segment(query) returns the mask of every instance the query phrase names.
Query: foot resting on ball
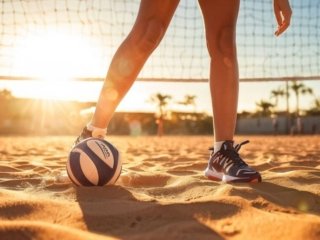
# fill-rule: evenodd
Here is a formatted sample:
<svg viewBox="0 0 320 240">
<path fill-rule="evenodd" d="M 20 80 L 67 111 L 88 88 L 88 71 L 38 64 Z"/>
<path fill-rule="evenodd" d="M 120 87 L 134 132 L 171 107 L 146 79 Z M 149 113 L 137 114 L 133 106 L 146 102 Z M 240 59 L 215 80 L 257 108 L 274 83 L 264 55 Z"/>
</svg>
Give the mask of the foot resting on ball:
<svg viewBox="0 0 320 240">
<path fill-rule="evenodd" d="M 75 141 L 73 147 L 82 141 L 91 137 L 97 138 L 104 139 L 107 132 L 107 129 L 98 128 L 93 126 L 89 124 L 88 125 L 84 127 L 81 133 L 77 138 Z"/>
</svg>

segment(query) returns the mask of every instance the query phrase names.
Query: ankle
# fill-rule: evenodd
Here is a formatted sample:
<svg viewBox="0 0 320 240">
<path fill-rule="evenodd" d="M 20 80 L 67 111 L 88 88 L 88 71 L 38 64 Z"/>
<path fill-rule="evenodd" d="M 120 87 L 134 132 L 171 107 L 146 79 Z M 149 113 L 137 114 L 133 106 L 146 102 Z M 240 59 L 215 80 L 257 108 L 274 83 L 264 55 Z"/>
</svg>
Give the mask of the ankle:
<svg viewBox="0 0 320 240">
<path fill-rule="evenodd" d="M 90 123 L 89 122 L 86 126 L 86 127 L 88 131 L 92 132 L 92 137 L 104 139 L 107 133 L 107 128 L 99 128 L 94 126 Z"/>
<path fill-rule="evenodd" d="M 227 141 L 229 142 L 233 142 L 233 140 L 224 140 L 222 141 L 216 141 L 214 144 L 214 153 L 218 152 L 221 148 L 223 144 Z"/>
</svg>

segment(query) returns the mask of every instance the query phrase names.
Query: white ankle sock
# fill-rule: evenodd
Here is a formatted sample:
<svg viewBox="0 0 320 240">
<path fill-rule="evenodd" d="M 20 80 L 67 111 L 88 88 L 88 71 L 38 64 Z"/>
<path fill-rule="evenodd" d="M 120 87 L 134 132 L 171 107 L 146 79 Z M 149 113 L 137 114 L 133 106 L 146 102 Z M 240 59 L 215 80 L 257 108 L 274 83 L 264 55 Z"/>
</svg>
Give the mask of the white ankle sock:
<svg viewBox="0 0 320 240">
<path fill-rule="evenodd" d="M 221 147 L 225 141 L 217 141 L 219 142 L 215 142 L 214 145 L 214 153 L 218 152 L 221 148 Z"/>
<path fill-rule="evenodd" d="M 91 123 L 92 122 L 88 123 L 86 127 L 87 127 L 88 130 L 92 132 L 92 137 L 99 138 L 103 138 L 101 139 L 105 138 L 105 137 L 107 133 L 107 128 L 99 128 L 92 125 Z"/>
</svg>

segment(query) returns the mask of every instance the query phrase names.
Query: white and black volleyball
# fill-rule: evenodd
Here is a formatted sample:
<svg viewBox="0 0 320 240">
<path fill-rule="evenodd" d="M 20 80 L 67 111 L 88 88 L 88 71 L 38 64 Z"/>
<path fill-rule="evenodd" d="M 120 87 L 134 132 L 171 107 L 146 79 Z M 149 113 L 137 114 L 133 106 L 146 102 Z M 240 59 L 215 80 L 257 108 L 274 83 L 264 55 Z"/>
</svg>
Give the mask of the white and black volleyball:
<svg viewBox="0 0 320 240">
<path fill-rule="evenodd" d="M 74 146 L 69 155 L 67 163 L 67 173 L 69 177 L 74 184 L 78 186 L 101 186 L 114 184 L 120 176 L 122 165 L 119 153 L 118 151 L 112 144 L 105 140 L 97 138 L 89 138 Z"/>
</svg>

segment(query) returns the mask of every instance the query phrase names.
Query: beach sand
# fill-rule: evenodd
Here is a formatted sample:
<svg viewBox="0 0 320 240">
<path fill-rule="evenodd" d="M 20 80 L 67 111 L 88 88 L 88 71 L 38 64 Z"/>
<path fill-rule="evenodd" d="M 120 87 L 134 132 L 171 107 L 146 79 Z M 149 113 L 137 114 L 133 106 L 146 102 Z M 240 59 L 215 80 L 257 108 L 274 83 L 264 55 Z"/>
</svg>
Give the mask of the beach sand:
<svg viewBox="0 0 320 240">
<path fill-rule="evenodd" d="M 240 153 L 249 164 L 261 172 L 264 183 L 248 184 L 226 184 L 207 180 L 203 175 L 209 154 L 208 148 L 212 142 L 212 137 L 108 137 L 110 141 L 122 152 L 123 172 L 115 186 L 85 188 L 81 187 L 74 187 L 66 177 L 65 164 L 68 152 L 74 137 L 0 137 L 0 239 L 60 239 L 166 239 L 284 239 L 320 239 L 320 136 L 279 137 L 271 136 L 237 136 L 236 141 L 250 139 L 250 143 L 242 147 Z"/>
</svg>

